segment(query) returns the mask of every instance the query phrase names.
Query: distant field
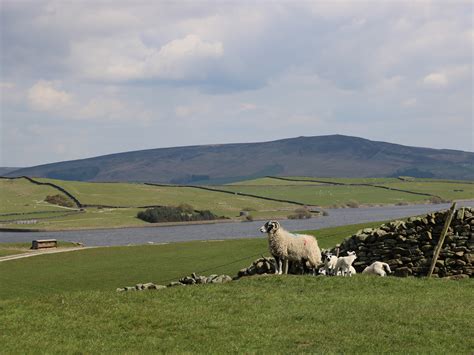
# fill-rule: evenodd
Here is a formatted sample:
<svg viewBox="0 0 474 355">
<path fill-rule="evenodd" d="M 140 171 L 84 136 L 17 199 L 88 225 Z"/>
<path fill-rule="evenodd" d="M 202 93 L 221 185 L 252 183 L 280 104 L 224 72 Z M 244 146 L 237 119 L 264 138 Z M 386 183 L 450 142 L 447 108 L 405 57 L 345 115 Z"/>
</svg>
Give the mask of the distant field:
<svg viewBox="0 0 474 355">
<path fill-rule="evenodd" d="M 64 188 L 75 196 L 84 204 L 118 206 L 131 206 L 135 207 L 153 205 L 169 205 L 174 206 L 185 203 L 191 204 L 194 208 L 200 210 L 209 209 L 216 214 L 231 217 L 236 217 L 242 209 L 247 208 L 258 211 L 270 211 L 294 209 L 295 206 L 284 203 L 264 200 L 256 198 L 213 192 L 187 187 L 159 186 L 153 186 L 141 184 L 117 183 L 95 183 L 79 182 L 44 179 L 38 179 L 41 181 L 51 181 Z"/>
<path fill-rule="evenodd" d="M 71 215 L 67 215 L 71 210 L 43 202 L 47 195 L 61 193 L 49 186 L 38 186 L 24 179 L 10 180 L 0 180 L 0 224 L 9 228 L 26 229 L 32 228 L 47 230 L 93 228 L 107 228 L 133 226 L 145 226 L 149 224 L 136 218 L 140 206 L 159 205 L 177 206 L 182 203 L 190 204 L 197 210 L 209 210 L 217 215 L 238 219 L 240 211 L 247 210 L 253 218 L 262 219 L 288 217 L 299 205 L 263 199 L 267 198 L 290 201 L 302 204 L 318 206 L 325 208 L 365 205 L 401 204 L 427 203 L 431 196 L 417 195 L 406 191 L 438 196 L 445 200 L 462 199 L 474 199 L 474 183 L 431 180 L 402 181 L 394 178 L 354 179 L 338 179 L 297 177 L 288 179 L 305 180 L 309 181 L 293 181 L 270 178 L 264 178 L 244 181 L 227 185 L 208 186 L 208 188 L 224 190 L 230 193 L 211 191 L 191 187 L 165 186 L 154 186 L 130 183 L 98 183 L 67 181 L 48 179 L 37 179 L 43 182 L 51 182 L 63 188 L 75 196 L 83 204 L 122 207 L 126 208 L 105 208 L 87 207 L 85 212 Z M 346 184 L 372 184 L 405 191 L 395 191 L 372 186 L 331 185 L 335 182 Z M 13 224 L 10 220 L 37 220 L 36 224 Z M 311 179 L 325 181 L 326 183 L 311 182 Z M 15 216 L 5 216 L 9 213 L 19 213 Z M 249 194 L 254 196 L 242 196 L 237 193 Z M 63 210 L 64 215 L 54 213 Z"/>
<path fill-rule="evenodd" d="M 474 199 L 474 184 L 462 183 L 428 182 L 404 182 L 397 179 L 386 178 L 366 179 L 348 179 L 308 178 L 296 177 L 295 180 L 319 180 L 328 182 L 328 184 L 284 180 L 271 178 L 265 178 L 245 181 L 241 183 L 235 183 L 218 187 L 228 191 L 244 193 L 280 199 L 284 198 L 306 204 L 326 207 L 334 205 L 344 205 L 349 201 L 354 200 L 361 204 L 389 204 L 412 203 L 421 203 L 429 200 L 429 196 L 418 195 L 407 192 L 389 190 L 371 186 L 352 186 L 330 185 L 331 182 L 350 184 L 371 184 L 401 190 L 425 194 L 435 195 L 447 200 L 458 199 Z"/>
<path fill-rule="evenodd" d="M 249 352 L 386 353 L 470 353 L 474 346 L 471 332 L 474 326 L 473 279 L 459 281 L 389 277 L 381 278 L 356 275 L 351 278 L 299 276 L 274 276 L 246 278 L 223 285 L 199 285 L 155 291 L 116 293 L 115 288 L 149 281 L 164 284 L 193 272 L 201 274 L 224 273 L 232 275 L 262 254 L 268 255 L 266 237 L 256 239 L 178 243 L 163 245 L 101 248 L 47 255 L 0 263 L 0 342 L 4 353 L 54 352 L 61 353 L 99 353 L 113 351 L 117 353 L 195 352 L 206 353 Z M 357 230 L 377 223 L 326 229 L 317 233 L 321 246 L 330 247 Z"/>
<path fill-rule="evenodd" d="M 14 180 L 0 179 L 0 214 L 19 212 L 53 211 L 59 211 L 57 210 L 67 211 L 67 209 L 47 203 L 44 200 L 47 195 L 54 195 L 60 193 L 59 191 L 49 186 L 41 186 L 33 184 L 25 179 L 16 179 Z"/>
</svg>

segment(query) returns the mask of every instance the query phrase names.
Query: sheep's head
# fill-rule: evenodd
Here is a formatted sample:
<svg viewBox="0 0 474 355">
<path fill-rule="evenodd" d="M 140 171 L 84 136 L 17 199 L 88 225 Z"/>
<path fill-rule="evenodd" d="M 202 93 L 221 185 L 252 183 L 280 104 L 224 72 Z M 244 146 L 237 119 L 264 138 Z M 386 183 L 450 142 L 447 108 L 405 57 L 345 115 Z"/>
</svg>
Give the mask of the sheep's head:
<svg viewBox="0 0 474 355">
<path fill-rule="evenodd" d="M 348 256 L 353 256 L 351 255 L 355 256 L 356 259 L 357 257 L 355 251 L 349 251 L 347 252 Z"/>
<path fill-rule="evenodd" d="M 334 255 L 331 252 L 327 251 L 322 254 L 323 260 L 322 260 L 325 264 L 325 262 L 329 262 Z"/>
<path fill-rule="evenodd" d="M 279 222 L 275 221 L 268 221 L 260 228 L 260 232 L 265 233 L 273 233 L 277 231 L 280 227 L 280 226 Z"/>
</svg>

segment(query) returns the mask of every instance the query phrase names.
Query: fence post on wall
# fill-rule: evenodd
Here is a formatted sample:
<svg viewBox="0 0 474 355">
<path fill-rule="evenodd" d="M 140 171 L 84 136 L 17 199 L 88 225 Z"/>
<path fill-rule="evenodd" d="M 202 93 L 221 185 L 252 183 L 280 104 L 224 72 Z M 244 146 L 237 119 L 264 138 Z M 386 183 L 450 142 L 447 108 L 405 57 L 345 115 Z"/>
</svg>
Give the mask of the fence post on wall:
<svg viewBox="0 0 474 355">
<path fill-rule="evenodd" d="M 452 220 L 453 215 L 454 215 L 456 204 L 456 202 L 454 202 L 451 207 L 448 211 L 446 217 L 445 223 L 439 239 L 438 243 L 434 252 L 432 262 L 427 277 L 431 277 L 433 272 L 442 247 L 444 242 L 444 240 Z"/>
</svg>

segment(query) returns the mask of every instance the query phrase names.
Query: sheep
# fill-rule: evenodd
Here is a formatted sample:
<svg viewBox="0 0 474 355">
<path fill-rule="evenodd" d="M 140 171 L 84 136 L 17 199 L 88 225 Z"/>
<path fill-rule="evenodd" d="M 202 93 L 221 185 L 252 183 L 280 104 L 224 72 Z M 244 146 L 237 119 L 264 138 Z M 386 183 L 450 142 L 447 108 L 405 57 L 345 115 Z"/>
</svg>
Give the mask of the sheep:
<svg viewBox="0 0 474 355">
<path fill-rule="evenodd" d="M 308 262 L 314 276 L 315 274 L 315 269 L 321 262 L 321 253 L 317 241 L 313 236 L 300 234 L 292 234 L 281 227 L 279 222 L 275 221 L 268 221 L 259 229 L 263 233 L 268 233 L 269 251 L 275 259 L 275 274 L 283 274 L 283 262 L 284 264 L 284 274 L 288 274 L 288 261 L 297 261 L 303 263 Z"/>
<path fill-rule="evenodd" d="M 354 267 L 351 265 L 349 268 L 350 275 L 354 275 L 357 274 L 357 273 Z M 342 272 L 340 271 L 338 271 L 337 276 L 342 276 Z"/>
<path fill-rule="evenodd" d="M 335 269 L 338 258 L 330 252 L 328 251 L 327 251 L 323 253 L 324 275 L 330 276 L 335 274 Z"/>
<path fill-rule="evenodd" d="M 382 277 L 385 277 L 387 273 L 391 273 L 391 270 L 388 264 L 383 262 L 377 261 L 366 267 L 366 268 L 361 272 L 367 274 L 378 275 Z"/>
<path fill-rule="evenodd" d="M 352 276 L 352 272 L 350 268 L 352 264 L 357 257 L 355 253 L 356 252 L 351 251 L 347 252 L 348 256 L 338 258 L 335 269 L 335 274 L 337 275 L 340 270 L 342 276 L 346 276 L 347 275 Z"/>
</svg>

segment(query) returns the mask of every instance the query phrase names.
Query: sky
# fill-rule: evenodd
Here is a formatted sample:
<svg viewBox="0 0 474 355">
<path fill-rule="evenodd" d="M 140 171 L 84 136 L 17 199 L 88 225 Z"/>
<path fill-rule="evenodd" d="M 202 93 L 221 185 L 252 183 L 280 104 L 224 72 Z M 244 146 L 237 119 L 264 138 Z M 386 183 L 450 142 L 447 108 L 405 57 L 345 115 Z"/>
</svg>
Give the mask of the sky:
<svg viewBox="0 0 474 355">
<path fill-rule="evenodd" d="M 1 61 L 0 84 L 1 121 L 0 166 L 21 167 L 127 151 L 187 145 L 269 141 L 289 137 L 341 134 L 406 145 L 474 151 L 473 112 L 473 3 L 469 1 L 193 1 L 44 1 L 0 0 Z"/>
</svg>

